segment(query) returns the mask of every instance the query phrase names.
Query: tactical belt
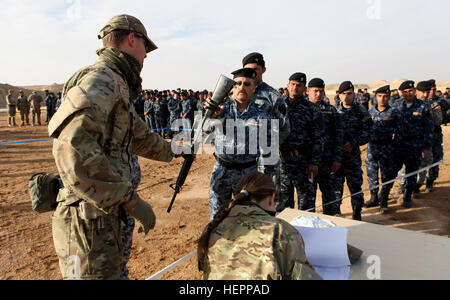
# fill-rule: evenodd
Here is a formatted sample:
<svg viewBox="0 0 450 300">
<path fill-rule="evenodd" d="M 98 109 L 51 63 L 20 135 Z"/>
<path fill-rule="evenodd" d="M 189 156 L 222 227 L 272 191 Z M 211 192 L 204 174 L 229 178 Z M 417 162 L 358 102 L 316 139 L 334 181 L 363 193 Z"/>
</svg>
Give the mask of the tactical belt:
<svg viewBox="0 0 450 300">
<path fill-rule="evenodd" d="M 227 169 L 232 170 L 237 170 L 241 171 L 257 165 L 258 161 L 257 160 L 246 163 L 233 163 L 227 162 L 221 159 L 214 154 L 214 156 L 217 162 L 222 166 Z"/>
</svg>

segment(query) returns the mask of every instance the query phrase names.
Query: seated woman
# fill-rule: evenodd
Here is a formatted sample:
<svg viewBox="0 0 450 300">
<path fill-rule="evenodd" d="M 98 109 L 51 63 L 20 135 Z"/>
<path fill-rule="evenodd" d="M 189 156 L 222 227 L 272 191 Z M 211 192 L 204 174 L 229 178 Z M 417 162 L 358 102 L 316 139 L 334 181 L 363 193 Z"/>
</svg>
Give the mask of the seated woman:
<svg viewBox="0 0 450 300">
<path fill-rule="evenodd" d="M 239 182 L 233 194 L 233 200 L 217 214 L 215 218 L 206 228 L 199 241 L 198 248 L 198 256 L 199 270 L 204 272 L 204 279 L 209 280 L 320 280 L 321 278 L 315 271 L 313 267 L 306 259 L 304 244 L 302 237 L 296 229 L 288 223 L 275 217 L 278 196 L 276 187 L 269 176 L 258 172 L 253 172 L 244 176 Z"/>
</svg>

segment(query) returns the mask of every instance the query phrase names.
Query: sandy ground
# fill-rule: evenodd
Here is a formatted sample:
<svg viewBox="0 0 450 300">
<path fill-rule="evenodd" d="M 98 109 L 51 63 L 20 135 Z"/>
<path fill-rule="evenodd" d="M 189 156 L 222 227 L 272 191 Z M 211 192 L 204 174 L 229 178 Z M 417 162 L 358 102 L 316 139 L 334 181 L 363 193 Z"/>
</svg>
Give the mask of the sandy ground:
<svg viewBox="0 0 450 300">
<path fill-rule="evenodd" d="M 51 153 L 52 145 L 51 141 L 13 145 L 0 145 L 0 216 L 0 279 L 61 279 L 57 258 L 53 245 L 51 225 L 51 213 L 39 214 L 32 212 L 27 189 L 29 176 L 38 172 L 51 172 L 57 170 Z M 209 219 L 208 196 L 210 177 L 214 161 L 211 156 L 200 156 L 194 164 L 183 191 L 178 197 L 171 214 L 165 213 L 172 195 L 169 185 L 175 182 L 182 164 L 182 159 L 166 164 L 140 159 L 142 171 L 142 182 L 138 191 L 143 199 L 152 204 L 158 218 L 156 229 L 146 236 L 138 234 L 136 229 L 131 259 L 129 265 L 131 279 L 145 279 L 196 249 L 196 242 Z M 450 232 L 450 168 L 448 163 L 441 168 L 441 175 L 436 184 L 436 191 L 432 194 L 426 194 L 420 199 L 414 201 L 414 209 L 403 209 L 396 201 L 400 196 L 392 194 L 390 199 L 391 215 L 380 215 L 376 209 L 367 209 L 363 211 L 363 221 L 448 237 Z M 0 143 L 33 140 L 48 139 L 46 126 L 7 128 L 6 113 L 0 113 Z M 201 275 L 197 270 L 196 258 L 193 257 L 160 279 L 180 280 L 201 279 Z M 342 206 L 343 217 L 351 218 L 350 198 Z M 450 157 L 450 150 L 447 139 L 450 133 L 450 127 L 444 127 L 446 146 L 445 157 Z M 367 152 L 363 147 L 363 160 Z M 363 188 L 367 188 L 367 178 Z"/>
</svg>

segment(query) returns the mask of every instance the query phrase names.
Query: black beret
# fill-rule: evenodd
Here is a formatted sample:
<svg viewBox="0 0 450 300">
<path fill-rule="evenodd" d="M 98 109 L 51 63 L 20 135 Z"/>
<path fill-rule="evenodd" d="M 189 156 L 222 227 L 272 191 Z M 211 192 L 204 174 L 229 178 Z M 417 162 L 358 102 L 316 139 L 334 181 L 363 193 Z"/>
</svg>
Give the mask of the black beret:
<svg viewBox="0 0 450 300">
<path fill-rule="evenodd" d="M 428 81 L 431 83 L 432 87 L 432 88 L 436 88 L 436 80 L 432 79 Z"/>
<path fill-rule="evenodd" d="M 344 92 L 348 90 L 353 90 L 354 92 L 354 88 L 355 90 L 353 83 L 349 81 L 346 81 L 342 83 L 341 84 L 337 92 L 338 94 L 339 92 L 339 94 Z"/>
<path fill-rule="evenodd" d="M 432 89 L 433 85 L 431 81 L 422 81 L 417 84 L 416 89 L 423 92 L 428 91 L 430 91 Z"/>
<path fill-rule="evenodd" d="M 289 81 L 294 81 L 304 83 L 306 85 L 307 78 L 305 74 L 300 72 L 299 72 L 297 73 L 296 73 L 291 76 L 290 75 Z"/>
<path fill-rule="evenodd" d="M 381 87 L 374 92 L 376 93 L 385 94 L 389 94 L 391 93 L 390 86 L 388 85 Z"/>
<path fill-rule="evenodd" d="M 319 78 L 315 78 L 311 80 L 308 85 L 308 88 L 325 88 L 325 84 L 323 80 Z"/>
<path fill-rule="evenodd" d="M 412 88 L 414 88 L 414 81 L 411 81 L 409 80 L 404 82 L 400 85 L 399 90 L 401 91 Z"/>
<path fill-rule="evenodd" d="M 181 94 L 181 96 L 188 96 L 188 93 L 186 91 L 182 91 Z"/>
<path fill-rule="evenodd" d="M 257 74 L 255 70 L 250 68 L 244 68 L 237 70 L 231 73 L 233 76 L 234 74 L 234 78 L 244 77 L 254 79 L 256 78 Z"/>
<path fill-rule="evenodd" d="M 255 63 L 260 66 L 265 67 L 265 63 L 263 55 L 259 53 L 251 53 L 244 57 L 244 58 L 242 62 L 243 66 L 243 67 L 248 64 Z"/>
</svg>

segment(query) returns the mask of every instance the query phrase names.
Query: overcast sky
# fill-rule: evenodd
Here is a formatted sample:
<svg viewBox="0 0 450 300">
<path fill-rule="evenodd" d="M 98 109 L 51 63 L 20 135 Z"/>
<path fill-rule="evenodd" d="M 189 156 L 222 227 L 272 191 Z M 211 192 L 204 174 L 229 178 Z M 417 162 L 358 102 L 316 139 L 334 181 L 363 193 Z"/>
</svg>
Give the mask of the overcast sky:
<svg viewBox="0 0 450 300">
<path fill-rule="evenodd" d="M 314 1 L 274 0 L 245 1 L 189 0 L 144 1 L 30 0 L 0 0 L 0 33 L 2 40 L 0 47 L 0 82 L 15 85 L 29 85 L 63 83 L 77 70 L 94 62 L 96 58 L 95 50 L 101 48 L 101 42 L 97 38 L 98 32 L 112 16 L 124 13 L 136 16 L 144 23 L 151 39 L 158 45 L 159 49 L 149 54 L 142 74 L 144 88 L 161 89 L 189 88 L 196 89 L 213 89 L 220 74 L 228 75 L 241 66 L 242 57 L 251 52 L 261 52 L 265 57 L 267 68 L 264 80 L 275 87 L 286 86 L 287 78 L 294 72 L 305 72 L 309 78 L 320 77 L 328 83 L 337 83 L 348 79 L 358 83 L 371 83 L 379 79 L 391 81 L 397 78 L 420 80 L 435 78 L 439 81 L 450 81 L 450 0 L 419 1 L 415 0 L 318 0 Z"/>
</svg>

